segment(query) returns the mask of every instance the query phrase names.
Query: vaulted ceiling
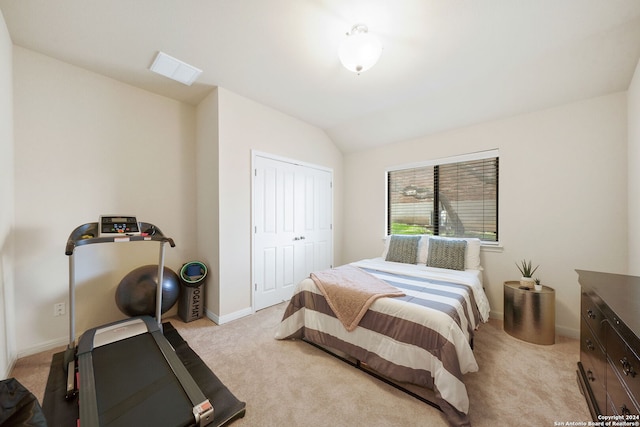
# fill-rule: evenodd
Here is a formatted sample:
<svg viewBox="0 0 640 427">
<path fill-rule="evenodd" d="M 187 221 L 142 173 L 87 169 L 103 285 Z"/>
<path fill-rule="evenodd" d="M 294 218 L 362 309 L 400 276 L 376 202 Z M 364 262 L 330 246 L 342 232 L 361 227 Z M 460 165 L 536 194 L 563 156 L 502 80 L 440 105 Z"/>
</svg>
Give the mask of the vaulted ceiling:
<svg viewBox="0 0 640 427">
<path fill-rule="evenodd" d="M 345 153 L 498 118 L 527 112 L 627 89 L 640 56 L 640 0 L 631 0 L 176 0 L 0 0 L 0 5 L 13 43 L 144 89 L 195 105 L 217 85 L 293 116 L 324 129 Z M 363 22 L 385 47 L 378 65 L 358 76 L 342 68 L 337 56 L 338 45 L 352 25 Z M 194 85 L 187 87 L 148 70 L 159 50 L 204 70 Z"/>
</svg>

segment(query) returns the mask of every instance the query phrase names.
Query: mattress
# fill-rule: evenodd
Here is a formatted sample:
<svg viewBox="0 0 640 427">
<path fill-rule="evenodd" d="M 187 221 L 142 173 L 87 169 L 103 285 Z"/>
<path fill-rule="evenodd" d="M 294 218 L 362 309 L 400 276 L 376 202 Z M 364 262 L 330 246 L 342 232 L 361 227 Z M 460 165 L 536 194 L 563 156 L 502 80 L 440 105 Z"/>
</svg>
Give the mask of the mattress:
<svg viewBox="0 0 640 427">
<path fill-rule="evenodd" d="M 467 391 L 463 381 L 463 374 L 479 370 L 472 349 L 473 334 L 480 324 L 488 320 L 489 304 L 482 286 L 482 270 L 455 271 L 418 265 L 389 262 L 377 258 L 351 263 L 372 275 L 403 291 L 404 297 L 380 298 L 373 303 L 354 331 L 348 332 L 332 311 L 323 294 L 309 277 L 298 284 L 276 333 L 276 339 L 301 339 L 342 352 L 360 361 L 381 374 L 394 380 L 434 390 L 437 403 L 452 424 L 460 425 L 469 424 L 468 412 L 469 404 Z"/>
</svg>

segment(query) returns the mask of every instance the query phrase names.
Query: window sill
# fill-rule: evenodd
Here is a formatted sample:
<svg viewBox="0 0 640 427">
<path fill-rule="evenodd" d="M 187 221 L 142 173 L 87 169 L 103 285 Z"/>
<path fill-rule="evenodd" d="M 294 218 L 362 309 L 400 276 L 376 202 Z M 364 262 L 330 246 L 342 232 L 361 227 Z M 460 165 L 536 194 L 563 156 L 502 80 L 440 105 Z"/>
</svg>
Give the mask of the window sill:
<svg viewBox="0 0 640 427">
<path fill-rule="evenodd" d="M 499 242 L 495 243 L 487 243 L 483 242 L 481 245 L 481 251 L 490 252 L 503 252 L 504 248 Z"/>
</svg>

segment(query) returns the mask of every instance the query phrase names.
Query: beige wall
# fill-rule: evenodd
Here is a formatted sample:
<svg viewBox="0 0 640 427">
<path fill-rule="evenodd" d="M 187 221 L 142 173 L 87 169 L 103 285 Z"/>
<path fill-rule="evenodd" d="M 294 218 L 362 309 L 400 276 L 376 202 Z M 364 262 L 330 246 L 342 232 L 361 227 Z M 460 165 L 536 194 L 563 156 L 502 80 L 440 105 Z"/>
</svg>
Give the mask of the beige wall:
<svg viewBox="0 0 640 427">
<path fill-rule="evenodd" d="M 292 117 L 221 88 L 209 97 L 217 96 L 218 106 L 218 207 L 218 240 L 219 270 L 217 274 L 218 284 L 217 294 L 214 298 L 208 297 L 210 315 L 217 321 L 222 323 L 251 312 L 252 297 L 251 284 L 251 151 L 256 150 L 334 169 L 334 259 L 340 261 L 342 196 L 342 154 L 323 131 Z M 202 217 L 201 221 L 209 220 Z"/>
<path fill-rule="evenodd" d="M 640 61 L 639 61 L 627 95 L 628 99 L 628 199 L 629 206 L 628 223 L 629 246 L 628 255 L 628 262 L 629 274 L 633 275 L 640 276 L 640 221 L 637 220 L 640 218 Z"/>
<path fill-rule="evenodd" d="M 12 42 L 8 33 L 2 13 L 0 11 L 0 378 L 5 378 L 8 374 L 11 366 L 16 357 L 15 338 L 14 330 L 15 326 L 14 305 L 14 286 L 13 271 L 14 267 L 13 244 L 14 222 L 14 148 L 13 125 L 12 52 Z"/>
<path fill-rule="evenodd" d="M 199 259 L 208 266 L 208 276 L 206 280 L 205 297 L 206 301 L 205 305 L 207 316 L 215 319 L 220 311 L 219 248 L 220 219 L 219 208 L 219 190 L 218 165 L 219 161 L 218 124 L 219 117 L 218 110 L 218 90 L 216 89 L 197 106 L 197 132 L 196 141 L 197 173 L 196 177 L 197 197 L 197 251 Z"/>
<path fill-rule="evenodd" d="M 207 294 L 207 311 L 217 320 L 229 320 L 251 312 L 250 173 L 251 150 L 255 149 L 333 168 L 336 183 L 341 183 L 342 154 L 323 132 L 312 126 L 222 89 L 216 90 L 196 108 L 146 92 L 20 47 L 14 47 L 14 68 L 16 160 L 15 158 L 16 251 L 15 280 L 21 284 L 16 291 L 15 306 L 20 308 L 22 322 L 16 326 L 17 353 L 26 354 L 64 343 L 68 333 L 68 316 L 53 317 L 53 303 L 68 301 L 68 258 L 64 254 L 64 245 L 71 231 L 80 224 L 96 221 L 101 213 L 135 213 L 140 220 L 156 224 L 176 241 L 177 248 L 167 250 L 167 265 L 177 271 L 186 260 L 201 259 L 210 266 Z M 124 275 L 139 265 L 157 263 L 157 245 L 138 244 L 85 246 L 76 251 L 77 277 L 77 332 L 123 317 L 114 303 L 115 288 Z M 336 260 L 340 257 L 340 238 L 336 230 Z M 336 184 L 336 200 L 340 200 L 340 185 Z M 340 216 L 336 214 L 335 229 L 339 229 Z M 341 208 L 340 202 L 335 202 L 337 213 Z"/>
<path fill-rule="evenodd" d="M 345 198 L 349 203 L 344 215 L 344 261 L 379 256 L 385 231 L 385 167 L 497 148 L 500 152 L 499 234 L 502 251 L 483 251 L 484 282 L 492 308 L 492 316 L 501 318 L 503 311 L 503 281 L 517 279 L 516 261 L 526 258 L 541 265 L 538 272 L 542 282 L 555 288 L 557 293 L 557 326 L 560 333 L 577 336 L 579 328 L 579 291 L 575 268 L 625 272 L 627 268 L 626 99 L 624 92 L 528 114 L 499 120 L 344 156 Z"/>
<path fill-rule="evenodd" d="M 97 221 L 100 214 L 136 214 L 139 220 L 156 224 L 165 234 L 174 237 L 177 247 L 167 250 L 167 265 L 175 270 L 195 255 L 195 108 L 127 85 L 14 45 L 14 92 L 16 247 L 15 282 L 16 309 L 21 313 L 16 328 L 17 352 L 31 352 L 65 342 L 68 332 L 67 316 L 53 317 L 53 304 L 68 300 L 68 258 L 64 254 L 64 246 L 71 231 L 80 224 Z M 78 333 L 90 327 L 123 317 L 114 303 L 114 292 L 121 278 L 137 266 L 158 263 L 158 244 L 134 243 L 126 245 L 92 245 L 76 249 L 77 272 L 77 317 Z"/>
</svg>

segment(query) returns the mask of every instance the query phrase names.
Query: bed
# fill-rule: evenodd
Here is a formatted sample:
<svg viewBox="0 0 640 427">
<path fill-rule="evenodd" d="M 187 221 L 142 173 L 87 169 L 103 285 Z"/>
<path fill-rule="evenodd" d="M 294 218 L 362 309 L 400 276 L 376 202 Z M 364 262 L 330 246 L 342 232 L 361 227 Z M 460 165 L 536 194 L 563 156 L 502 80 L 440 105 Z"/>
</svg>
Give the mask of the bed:
<svg viewBox="0 0 640 427">
<path fill-rule="evenodd" d="M 312 274 L 297 285 L 276 332 L 276 339 L 301 339 L 337 354 L 345 355 L 362 363 L 375 372 L 396 382 L 432 390 L 435 401 L 451 425 L 469 425 L 469 399 L 463 379 L 463 374 L 478 371 L 478 366 L 472 350 L 474 333 L 481 323 L 488 320 L 489 304 L 482 285 L 482 269 L 479 256 L 480 244 L 479 239 L 451 239 L 426 236 L 389 236 L 382 257 L 363 260 L 348 264 L 347 269 L 356 269 L 400 292 L 402 296 L 382 296 L 372 298 L 357 323 L 348 330 L 348 325 L 336 315 L 335 306 L 321 281 Z"/>
</svg>

